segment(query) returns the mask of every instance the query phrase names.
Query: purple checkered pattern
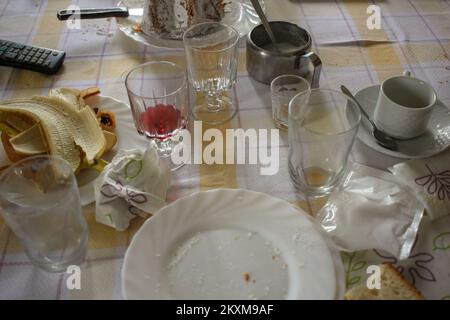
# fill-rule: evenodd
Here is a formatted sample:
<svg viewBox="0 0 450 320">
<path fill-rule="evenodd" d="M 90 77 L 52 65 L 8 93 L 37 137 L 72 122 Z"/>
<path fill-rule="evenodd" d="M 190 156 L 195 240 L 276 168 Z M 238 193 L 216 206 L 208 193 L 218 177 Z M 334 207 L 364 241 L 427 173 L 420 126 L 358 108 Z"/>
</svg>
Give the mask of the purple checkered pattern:
<svg viewBox="0 0 450 320">
<path fill-rule="evenodd" d="M 321 57 L 324 65 L 321 80 L 321 86 L 336 89 L 343 83 L 354 92 L 379 83 L 387 77 L 401 73 L 405 69 L 433 85 L 442 101 L 450 106 L 450 1 L 438 0 L 334 1 L 312 1 L 264 0 L 269 18 L 273 20 L 284 20 L 296 23 L 309 31 L 313 39 L 313 50 Z M 117 1 L 109 0 L 77 1 L 61 0 L 0 0 L 0 38 L 66 50 L 67 56 L 63 69 L 54 76 L 37 75 L 31 72 L 0 67 L 0 99 L 46 94 L 51 87 L 66 86 L 81 88 L 98 85 L 104 94 L 127 102 L 124 80 L 125 73 L 133 66 L 148 60 L 168 60 L 184 64 L 183 51 L 147 47 L 135 42 L 120 32 L 114 19 L 82 21 L 81 30 L 71 30 L 56 20 L 56 10 L 74 4 L 84 7 L 114 6 Z M 82 266 L 81 290 L 69 290 L 66 285 L 67 274 L 50 274 L 33 267 L 25 255 L 16 238 L 4 223 L 0 222 L 0 299 L 121 299 L 120 275 L 124 254 L 133 232 L 120 233 L 94 222 L 92 205 L 85 208 L 90 228 L 90 242 L 87 260 Z M 396 264 L 403 267 L 405 276 L 429 299 L 441 299 L 450 296 L 449 250 L 433 250 L 433 239 L 438 235 L 450 231 L 450 217 L 439 220 L 439 224 L 425 223 L 415 247 L 413 259 Z M 236 165 L 237 187 L 263 192 L 296 203 L 300 202 L 305 210 L 312 214 L 318 209 L 318 203 L 295 192 L 290 180 L 287 168 L 288 141 L 286 133 L 280 133 L 280 172 L 275 176 L 260 176 L 258 166 Z M 230 127 L 253 128 L 272 128 L 270 94 L 269 87 L 250 79 L 243 64 L 239 69 L 235 94 L 239 112 L 230 123 Z M 174 173 L 173 184 L 168 195 L 168 201 L 173 201 L 180 197 L 200 190 L 201 179 L 199 165 L 187 165 Z M 384 169 L 400 161 L 376 152 L 357 141 L 351 156 L 353 161 Z M 397 263 L 394 258 L 368 251 L 345 255 L 344 263 L 349 259 L 369 261 L 374 263 L 387 262 Z M 382 30 L 368 30 L 366 26 L 367 7 L 372 4 L 381 6 Z M 245 59 L 245 41 L 240 41 L 240 59 Z M 427 257 L 426 262 L 420 262 L 422 255 Z"/>
</svg>

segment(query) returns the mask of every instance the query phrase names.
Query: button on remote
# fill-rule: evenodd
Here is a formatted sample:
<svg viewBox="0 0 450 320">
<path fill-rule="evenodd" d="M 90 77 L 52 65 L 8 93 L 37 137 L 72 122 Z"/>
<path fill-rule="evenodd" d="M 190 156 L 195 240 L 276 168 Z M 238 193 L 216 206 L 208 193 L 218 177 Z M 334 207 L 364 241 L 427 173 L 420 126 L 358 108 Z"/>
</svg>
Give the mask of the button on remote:
<svg viewBox="0 0 450 320">
<path fill-rule="evenodd" d="M 7 52 L 4 56 L 3 54 L 3 58 L 10 60 L 12 60 L 16 58 L 17 54 L 18 53 L 11 52 Z"/>
</svg>

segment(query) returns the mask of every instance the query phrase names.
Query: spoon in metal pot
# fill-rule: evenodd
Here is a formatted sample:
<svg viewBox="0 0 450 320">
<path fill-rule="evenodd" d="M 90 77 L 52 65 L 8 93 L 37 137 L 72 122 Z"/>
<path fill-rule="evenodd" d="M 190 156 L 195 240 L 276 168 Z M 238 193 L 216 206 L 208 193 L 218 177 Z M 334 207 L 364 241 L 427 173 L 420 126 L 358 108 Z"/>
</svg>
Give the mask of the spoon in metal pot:
<svg viewBox="0 0 450 320">
<path fill-rule="evenodd" d="M 348 89 L 343 85 L 341 85 L 341 91 L 348 96 L 354 99 L 354 100 L 358 106 L 361 112 L 365 117 L 371 125 L 373 129 L 372 132 L 373 137 L 374 137 L 379 145 L 387 149 L 392 150 L 394 151 L 398 149 L 398 145 L 396 141 L 391 137 L 387 134 L 379 129 L 377 127 L 373 121 L 371 120 L 369 116 L 358 101 Z"/>
<path fill-rule="evenodd" d="M 272 43 L 275 50 L 279 52 L 281 52 L 277 44 L 277 42 L 269 22 L 268 21 L 266 16 L 265 15 L 259 2 L 259 0 L 251 0 L 251 2 L 263 25 Z"/>
</svg>

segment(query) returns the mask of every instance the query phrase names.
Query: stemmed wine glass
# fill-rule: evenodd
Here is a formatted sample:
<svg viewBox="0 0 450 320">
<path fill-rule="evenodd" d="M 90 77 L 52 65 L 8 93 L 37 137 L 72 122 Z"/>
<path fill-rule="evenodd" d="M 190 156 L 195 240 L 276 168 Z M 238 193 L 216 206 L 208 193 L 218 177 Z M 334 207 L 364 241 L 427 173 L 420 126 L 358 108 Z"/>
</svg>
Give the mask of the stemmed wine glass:
<svg viewBox="0 0 450 320">
<path fill-rule="evenodd" d="M 192 112 L 195 118 L 203 121 L 207 123 L 219 124 L 229 120 L 234 115 L 236 111 L 227 92 L 232 88 L 236 81 L 238 61 L 238 49 L 237 45 L 239 38 L 239 33 L 233 28 L 224 24 L 216 22 L 205 22 L 194 25 L 184 33 L 183 40 L 186 56 L 189 82 L 197 92 L 203 92 L 205 103 L 193 107 Z"/>
<path fill-rule="evenodd" d="M 182 166 L 184 163 L 174 163 L 171 156 L 176 144 L 181 143 L 178 140 L 178 133 L 187 126 L 188 99 L 187 92 L 187 83 L 184 69 L 174 63 L 166 61 L 152 61 L 137 66 L 131 69 L 126 77 L 125 82 L 135 125 L 138 132 L 156 143 L 160 158 L 170 167 L 172 171 Z"/>
</svg>

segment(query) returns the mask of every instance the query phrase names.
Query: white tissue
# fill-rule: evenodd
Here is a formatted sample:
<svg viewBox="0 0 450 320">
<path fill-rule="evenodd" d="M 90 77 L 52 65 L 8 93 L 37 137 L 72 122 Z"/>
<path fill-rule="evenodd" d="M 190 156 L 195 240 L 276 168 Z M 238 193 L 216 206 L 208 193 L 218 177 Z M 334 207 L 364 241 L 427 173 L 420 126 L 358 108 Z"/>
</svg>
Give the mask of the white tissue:
<svg viewBox="0 0 450 320">
<path fill-rule="evenodd" d="M 150 144 L 147 150 L 143 151 L 139 150 L 120 150 L 118 153 L 105 168 L 94 184 L 95 189 L 96 209 L 96 221 L 122 231 L 128 228 L 130 220 L 138 215 L 146 217 L 150 214 L 154 213 L 160 208 L 165 205 L 166 193 L 170 185 L 171 177 L 170 169 L 160 163 L 157 150 L 155 144 Z"/>
<path fill-rule="evenodd" d="M 409 255 L 423 214 L 424 206 L 415 198 L 414 194 L 397 183 L 391 174 L 354 163 L 344 185 L 331 194 L 326 204 L 317 215 L 322 226 L 339 248 L 346 251 L 355 251 L 371 249 L 379 249 L 388 252 L 399 259 L 406 259 Z"/>
</svg>

